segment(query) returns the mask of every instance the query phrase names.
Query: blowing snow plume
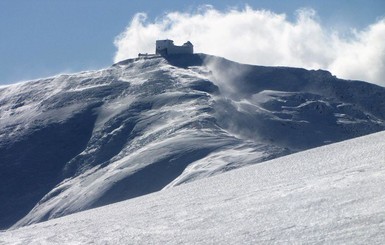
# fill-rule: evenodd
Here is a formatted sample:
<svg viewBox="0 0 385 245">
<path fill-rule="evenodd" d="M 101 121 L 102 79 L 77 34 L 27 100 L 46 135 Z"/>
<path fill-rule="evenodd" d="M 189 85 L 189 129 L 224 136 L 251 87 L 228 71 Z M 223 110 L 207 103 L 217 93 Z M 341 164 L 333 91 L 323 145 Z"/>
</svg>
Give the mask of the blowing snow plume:
<svg viewBox="0 0 385 245">
<path fill-rule="evenodd" d="M 126 30 L 116 38 L 115 43 L 117 50 L 114 58 L 116 62 L 135 56 L 140 52 L 154 53 L 153 46 L 156 39 L 173 38 L 177 44 L 189 40 L 193 42 L 197 52 L 207 53 L 224 57 L 238 62 L 265 65 L 302 67 L 310 69 L 326 69 L 340 77 L 351 79 L 358 79 L 372 82 L 384 86 L 385 66 L 385 20 L 381 19 L 362 30 L 352 30 L 348 38 L 337 31 L 323 26 L 317 18 L 315 10 L 309 9 L 302 9 L 297 11 L 295 21 L 288 20 L 286 15 L 264 10 L 256 10 L 247 6 L 243 9 L 234 9 L 227 11 L 220 11 L 210 6 L 206 6 L 193 13 L 179 12 L 171 12 L 153 21 L 149 21 L 145 13 L 137 13 Z"/>
</svg>

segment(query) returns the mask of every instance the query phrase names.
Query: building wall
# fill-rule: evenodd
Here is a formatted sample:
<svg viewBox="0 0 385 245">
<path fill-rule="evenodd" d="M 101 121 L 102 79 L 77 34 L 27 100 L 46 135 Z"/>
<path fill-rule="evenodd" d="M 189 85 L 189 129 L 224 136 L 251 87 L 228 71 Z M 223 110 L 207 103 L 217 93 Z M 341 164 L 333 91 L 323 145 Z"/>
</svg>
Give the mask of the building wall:
<svg viewBox="0 0 385 245">
<path fill-rule="evenodd" d="M 173 46 L 168 48 L 168 54 L 191 54 L 193 53 L 192 48 L 191 46 Z"/>
</svg>

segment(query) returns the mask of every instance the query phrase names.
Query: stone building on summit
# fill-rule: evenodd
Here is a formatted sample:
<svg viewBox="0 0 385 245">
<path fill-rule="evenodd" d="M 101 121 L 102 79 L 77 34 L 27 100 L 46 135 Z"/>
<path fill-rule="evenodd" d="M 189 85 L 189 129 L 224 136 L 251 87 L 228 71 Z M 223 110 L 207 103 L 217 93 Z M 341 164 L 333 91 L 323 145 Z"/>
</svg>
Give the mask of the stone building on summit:
<svg viewBox="0 0 385 245">
<path fill-rule="evenodd" d="M 173 40 L 165 39 L 167 40 L 157 40 L 156 43 L 156 51 L 155 53 L 162 56 L 165 56 L 177 54 L 193 54 L 193 46 L 191 42 L 189 41 L 188 41 L 181 46 L 175 46 Z"/>
</svg>

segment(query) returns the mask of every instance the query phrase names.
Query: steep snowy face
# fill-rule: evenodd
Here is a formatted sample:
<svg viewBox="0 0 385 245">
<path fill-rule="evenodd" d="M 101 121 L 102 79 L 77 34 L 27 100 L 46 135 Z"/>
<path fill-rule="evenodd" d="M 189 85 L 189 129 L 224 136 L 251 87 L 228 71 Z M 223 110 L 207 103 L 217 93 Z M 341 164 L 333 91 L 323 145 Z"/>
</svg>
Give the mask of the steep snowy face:
<svg viewBox="0 0 385 245">
<path fill-rule="evenodd" d="M 131 198 L 276 157 L 297 151 L 378 131 L 385 129 L 385 88 L 361 82 L 340 80 L 323 71 L 307 71 L 302 69 L 262 67 L 237 64 L 221 58 L 204 55 L 180 55 L 167 60 L 160 58 L 126 60 L 104 70 L 65 75 L 0 88 L 0 209 L 1 227 L 8 227 L 20 219 L 16 226 L 20 226 Z"/>
</svg>

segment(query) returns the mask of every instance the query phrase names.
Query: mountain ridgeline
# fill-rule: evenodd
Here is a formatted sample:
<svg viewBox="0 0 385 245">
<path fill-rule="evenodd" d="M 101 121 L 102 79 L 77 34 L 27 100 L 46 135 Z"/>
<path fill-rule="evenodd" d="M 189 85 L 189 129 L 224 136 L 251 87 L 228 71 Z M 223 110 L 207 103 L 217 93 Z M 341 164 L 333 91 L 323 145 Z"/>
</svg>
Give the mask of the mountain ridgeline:
<svg viewBox="0 0 385 245">
<path fill-rule="evenodd" d="M 380 131 L 385 129 L 385 88 L 361 81 L 349 81 L 336 78 L 326 71 L 283 67 L 265 67 L 240 64 L 218 57 L 201 54 L 171 56 L 167 58 L 156 57 L 125 60 L 103 70 L 64 75 L 1 87 L 0 94 L 0 228 L 17 227 L 132 198 L 210 176 L 247 165 L 254 164 L 291 153 Z"/>
</svg>

